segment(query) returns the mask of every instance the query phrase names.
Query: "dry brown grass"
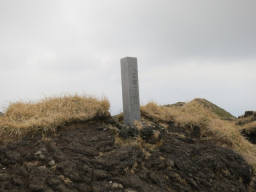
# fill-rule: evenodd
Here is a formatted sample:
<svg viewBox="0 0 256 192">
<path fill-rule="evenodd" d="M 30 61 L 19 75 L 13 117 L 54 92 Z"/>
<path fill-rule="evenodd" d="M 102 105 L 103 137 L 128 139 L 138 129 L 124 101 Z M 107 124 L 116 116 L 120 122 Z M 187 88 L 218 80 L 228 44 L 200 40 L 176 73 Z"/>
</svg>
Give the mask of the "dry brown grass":
<svg viewBox="0 0 256 192">
<path fill-rule="evenodd" d="M 201 134 L 205 139 L 210 141 L 214 141 L 217 145 L 229 148 L 237 152 L 243 156 L 248 162 L 256 168 L 256 147 L 241 135 L 240 131 L 237 125 L 235 125 L 235 121 L 231 121 L 223 120 L 216 114 L 203 105 L 200 101 L 200 99 L 196 99 L 181 106 L 171 105 L 173 106 L 160 106 L 152 102 L 142 107 L 141 108 L 142 114 L 146 114 L 156 119 L 163 121 L 174 121 L 176 125 L 185 127 L 189 125 L 196 125 L 200 126 L 201 130 Z"/>
<path fill-rule="evenodd" d="M 249 123 L 248 123 L 242 126 L 241 129 L 244 129 L 249 131 L 252 130 L 256 130 L 256 121 L 254 121 Z"/>
<path fill-rule="evenodd" d="M 67 96 L 55 98 L 47 98 L 37 103 L 28 102 L 28 103 L 19 102 L 11 104 L 4 115 L 0 117 L 0 138 L 7 138 L 19 137 L 24 135 L 28 133 L 39 133 L 45 134 L 51 132 L 55 132 L 58 127 L 62 126 L 67 123 L 74 121 L 86 121 L 98 116 L 104 116 L 109 114 L 108 110 L 110 105 L 107 99 L 98 100 L 98 99 L 92 97 L 82 96 Z"/>
<path fill-rule="evenodd" d="M 253 131 L 254 133 L 256 130 L 256 121 L 251 121 L 253 122 L 250 122 L 241 126 L 240 125 L 240 130 L 243 130 L 249 133 Z"/>
<path fill-rule="evenodd" d="M 242 131 L 248 134 L 253 133 L 255 133 L 256 131 L 256 120 L 254 116 L 250 116 L 248 117 L 244 117 L 237 119 L 236 125 L 237 124 L 238 126 L 240 131 Z"/>
</svg>

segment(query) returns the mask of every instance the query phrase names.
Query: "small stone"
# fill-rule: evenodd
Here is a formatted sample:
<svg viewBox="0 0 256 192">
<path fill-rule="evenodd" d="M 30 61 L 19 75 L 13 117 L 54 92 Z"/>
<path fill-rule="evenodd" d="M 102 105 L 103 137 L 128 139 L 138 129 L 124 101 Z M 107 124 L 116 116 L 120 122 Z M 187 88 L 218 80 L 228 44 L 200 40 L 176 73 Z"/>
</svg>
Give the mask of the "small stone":
<svg viewBox="0 0 256 192">
<path fill-rule="evenodd" d="M 44 160 L 45 159 L 45 155 L 44 154 L 40 154 L 39 157 L 40 160 Z"/>
<path fill-rule="evenodd" d="M 113 189 L 123 189 L 123 185 L 119 183 L 113 183 L 112 186 Z"/>
<path fill-rule="evenodd" d="M 42 154 L 42 150 L 41 152 L 40 150 L 36 152 L 35 155 L 38 156 Z"/>
<path fill-rule="evenodd" d="M 35 156 L 41 160 L 44 160 L 45 158 L 45 156 L 41 150 L 40 150 L 36 152 L 35 155 Z"/>
<path fill-rule="evenodd" d="M 45 165 L 37 167 L 41 170 L 45 170 L 46 168 L 46 166 Z"/>
<path fill-rule="evenodd" d="M 55 161 L 53 160 L 52 160 L 47 164 L 50 166 L 54 166 L 55 165 Z"/>
<path fill-rule="evenodd" d="M 169 159 L 168 164 L 170 167 L 174 167 L 175 163 L 173 160 L 170 160 Z"/>
</svg>

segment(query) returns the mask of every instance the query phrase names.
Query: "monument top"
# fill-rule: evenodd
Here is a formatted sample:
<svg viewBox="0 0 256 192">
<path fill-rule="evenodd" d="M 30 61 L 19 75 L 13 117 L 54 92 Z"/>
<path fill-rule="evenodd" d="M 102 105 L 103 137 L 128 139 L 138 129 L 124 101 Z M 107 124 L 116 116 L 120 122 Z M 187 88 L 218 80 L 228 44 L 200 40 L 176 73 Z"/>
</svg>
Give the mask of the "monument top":
<svg viewBox="0 0 256 192">
<path fill-rule="evenodd" d="M 126 56 L 128 57 L 121 58 L 121 62 L 130 62 L 128 63 L 133 62 L 137 62 L 137 58 L 135 57 L 130 57 Z"/>
</svg>

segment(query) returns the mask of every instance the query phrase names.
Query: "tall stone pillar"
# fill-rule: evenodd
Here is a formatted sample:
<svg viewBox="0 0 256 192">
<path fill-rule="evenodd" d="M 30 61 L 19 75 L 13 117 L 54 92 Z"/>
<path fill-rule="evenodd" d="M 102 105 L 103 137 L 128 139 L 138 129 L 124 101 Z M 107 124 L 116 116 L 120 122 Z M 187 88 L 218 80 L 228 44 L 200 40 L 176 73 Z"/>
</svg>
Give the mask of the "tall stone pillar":
<svg viewBox="0 0 256 192">
<path fill-rule="evenodd" d="M 137 58 L 133 57 L 126 57 L 121 59 L 121 68 L 122 88 L 123 104 L 124 120 L 125 124 L 132 126 L 133 125 L 135 120 L 140 121 L 141 117 L 140 110 L 139 89 L 138 80 L 138 73 Z"/>
</svg>

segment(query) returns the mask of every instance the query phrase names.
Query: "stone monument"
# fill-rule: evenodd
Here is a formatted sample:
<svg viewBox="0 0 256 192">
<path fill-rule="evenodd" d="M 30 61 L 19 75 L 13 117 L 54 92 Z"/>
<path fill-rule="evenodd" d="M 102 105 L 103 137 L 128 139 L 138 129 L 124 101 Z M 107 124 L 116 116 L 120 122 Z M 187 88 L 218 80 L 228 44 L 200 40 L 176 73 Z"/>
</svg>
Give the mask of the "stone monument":
<svg viewBox="0 0 256 192">
<path fill-rule="evenodd" d="M 121 69 L 122 89 L 123 103 L 124 121 L 127 125 L 131 126 L 133 125 L 135 120 L 140 121 L 141 117 L 140 110 L 139 91 L 138 78 L 138 73 L 137 58 L 133 57 L 126 57 L 121 59 Z"/>
</svg>

